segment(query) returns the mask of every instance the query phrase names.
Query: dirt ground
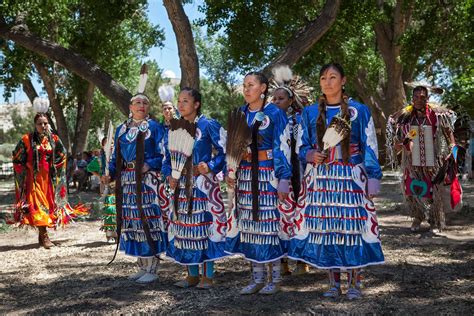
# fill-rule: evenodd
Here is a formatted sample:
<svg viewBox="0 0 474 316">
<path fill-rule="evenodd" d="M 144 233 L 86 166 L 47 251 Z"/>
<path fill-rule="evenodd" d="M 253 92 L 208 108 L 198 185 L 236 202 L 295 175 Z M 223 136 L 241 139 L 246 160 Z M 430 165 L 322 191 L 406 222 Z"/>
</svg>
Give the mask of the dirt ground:
<svg viewBox="0 0 474 316">
<path fill-rule="evenodd" d="M 117 314 L 146 312 L 173 314 L 358 314 L 412 314 L 421 315 L 454 314 L 471 314 L 474 309 L 473 255 L 474 237 L 474 182 L 463 182 L 465 203 L 462 209 L 448 217 L 448 226 L 445 232 L 435 235 L 430 234 L 426 222 L 421 233 L 410 233 L 410 219 L 405 213 L 396 176 L 387 172 L 382 186 L 383 192 L 376 201 L 383 245 L 386 261 L 384 265 L 370 267 L 364 271 L 364 297 L 357 301 L 349 301 L 343 297 L 336 301 L 322 299 L 322 294 L 326 287 L 326 274 L 313 268 L 308 275 L 285 277 L 281 292 L 273 296 L 239 296 L 238 291 L 250 281 L 249 264 L 239 257 L 226 258 L 216 264 L 216 284 L 211 290 L 181 289 L 174 287 L 174 283 L 185 276 L 183 267 L 165 260 L 161 264 L 158 281 L 148 285 L 138 285 L 126 279 L 135 269 L 134 260 L 120 253 L 113 264 L 106 266 L 113 254 L 114 245 L 106 242 L 104 233 L 98 230 L 102 222 L 93 214 L 91 219 L 79 222 L 65 229 L 49 233 L 53 240 L 60 245 L 49 250 L 39 249 L 37 243 L 37 233 L 33 230 L 0 228 L 0 314 L 17 314 L 34 313 L 49 314 L 64 313 Z M 0 182 L 0 210 L 4 213 L 8 212 L 13 201 L 12 182 Z M 97 193 L 72 194 L 71 200 L 89 202 L 97 200 Z"/>
</svg>

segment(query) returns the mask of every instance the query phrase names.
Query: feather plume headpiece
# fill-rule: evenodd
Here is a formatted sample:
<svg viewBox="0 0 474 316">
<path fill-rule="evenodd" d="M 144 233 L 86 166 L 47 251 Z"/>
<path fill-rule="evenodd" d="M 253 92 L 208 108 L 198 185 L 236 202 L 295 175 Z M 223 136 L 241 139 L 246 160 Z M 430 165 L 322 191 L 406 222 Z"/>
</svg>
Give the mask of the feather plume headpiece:
<svg viewBox="0 0 474 316">
<path fill-rule="evenodd" d="M 172 177 L 175 179 L 180 179 L 184 167 L 188 157 L 192 155 L 195 139 L 196 125 L 184 119 L 172 119 L 170 122 L 170 128 L 168 134 L 168 147 L 170 152 L 172 172 Z"/>
<path fill-rule="evenodd" d="M 269 91 L 271 95 L 278 89 L 283 89 L 289 94 L 290 98 L 294 97 L 297 108 L 302 108 L 311 102 L 309 97 L 313 89 L 306 84 L 299 76 L 293 74 L 289 66 L 285 65 L 279 65 L 272 69 L 273 76 L 271 79 L 270 84 Z"/>
<path fill-rule="evenodd" d="M 350 135 L 351 130 L 350 123 L 345 120 L 339 116 L 334 116 L 331 121 L 323 137 L 324 146 L 324 150 L 334 147 L 340 143 L 344 139 Z"/>
<path fill-rule="evenodd" d="M 131 98 L 131 102 L 139 98 L 148 100 L 149 102 L 149 99 L 144 93 L 148 77 L 148 68 L 146 64 L 143 64 L 141 68 L 138 86 L 137 89 L 137 93 Z"/>
<path fill-rule="evenodd" d="M 173 102 L 174 92 L 174 88 L 170 85 L 163 85 L 159 87 L 158 91 L 160 99 L 163 105 L 167 105 L 168 104 L 173 105 L 172 100 Z"/>
<path fill-rule="evenodd" d="M 440 95 L 444 93 L 444 89 L 440 87 L 431 85 L 431 84 L 426 81 L 413 81 L 411 82 L 404 82 L 407 86 L 413 89 L 417 87 L 422 87 L 426 88 L 429 92 L 437 94 L 441 94 Z"/>
<path fill-rule="evenodd" d="M 49 108 L 49 105 L 50 103 L 48 98 L 36 97 L 33 102 L 33 108 L 36 113 L 47 113 Z"/>
</svg>

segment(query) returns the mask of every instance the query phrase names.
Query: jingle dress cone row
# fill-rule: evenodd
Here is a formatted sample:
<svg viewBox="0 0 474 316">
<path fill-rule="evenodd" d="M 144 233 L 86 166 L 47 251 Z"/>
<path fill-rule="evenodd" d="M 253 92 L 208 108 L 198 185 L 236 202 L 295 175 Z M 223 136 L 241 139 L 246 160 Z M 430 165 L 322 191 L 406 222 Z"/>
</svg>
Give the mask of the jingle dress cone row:
<svg viewBox="0 0 474 316">
<path fill-rule="evenodd" d="M 201 115 L 196 118 L 195 142 L 192 151 L 192 163 L 187 165 L 183 170 L 178 183 L 177 195 L 174 200 L 175 205 L 169 208 L 170 223 L 168 232 L 169 242 L 167 255 L 179 264 L 188 265 L 194 265 L 209 261 L 213 261 L 224 256 L 224 245 L 227 221 L 219 184 L 216 175 L 225 167 L 225 152 L 226 132 L 217 121 Z M 165 163 L 163 169 L 164 176 L 168 176 L 172 174 L 171 156 L 167 146 Z M 204 162 L 208 165 L 210 172 L 204 175 L 197 172 L 197 166 L 200 162 Z M 192 194 L 189 198 L 186 194 L 186 176 L 191 176 Z M 213 149 L 216 153 L 213 156 Z"/>
<path fill-rule="evenodd" d="M 318 147 L 318 138 L 316 130 L 316 123 L 319 113 L 318 104 L 305 108 L 302 116 L 303 132 L 300 150 L 300 159 L 306 167 L 303 178 L 295 219 L 296 236 L 292 239 L 288 256 L 296 260 L 302 260 L 316 267 L 324 269 L 343 268 L 353 269 L 376 264 L 380 264 L 384 262 L 374 205 L 368 196 L 378 190 L 382 175 L 377 156 L 377 144 L 373 120 L 367 106 L 349 99 L 348 108 L 350 115 L 350 158 L 348 162 L 343 162 L 341 144 L 330 149 L 327 160 L 318 166 L 306 161 L 309 150 L 323 150 Z M 331 119 L 340 113 L 340 106 L 328 106 L 326 108 L 326 126 L 330 126 Z"/>
<path fill-rule="evenodd" d="M 117 127 L 115 138 L 115 149 L 109 167 L 110 175 L 116 178 L 120 177 L 120 186 L 116 186 L 116 204 L 121 195 L 122 214 L 118 214 L 117 223 L 120 227 L 121 232 L 120 241 L 120 249 L 128 255 L 140 257 L 149 257 L 166 251 L 167 238 L 166 229 L 167 218 L 161 209 L 158 196 L 158 189 L 160 182 L 159 173 L 162 167 L 163 155 L 162 149 L 164 144 L 164 128 L 161 124 L 147 118 L 137 126 L 129 127 L 131 119 Z M 148 165 L 149 170 L 141 175 L 141 189 L 142 195 L 141 200 L 143 212 L 148 226 L 152 241 L 148 240 L 138 205 L 137 178 L 137 172 L 143 172 L 137 169 L 137 152 L 140 146 L 144 152 L 144 164 Z M 120 174 L 116 174 L 121 160 Z M 141 146 L 137 143 L 144 142 Z"/>
<path fill-rule="evenodd" d="M 237 203 L 231 213 L 228 220 L 228 231 L 226 241 L 226 252 L 233 254 L 243 254 L 247 260 L 259 263 L 271 262 L 286 255 L 289 239 L 292 234 L 291 212 L 292 208 L 291 203 L 279 203 L 277 191 L 279 180 L 289 181 L 291 177 L 290 154 L 290 127 L 285 113 L 274 104 L 266 104 L 261 111 L 252 112 L 247 105 L 239 109 L 245 113 L 248 125 L 253 129 L 257 123 L 257 145 L 259 158 L 257 163 L 258 173 L 254 177 L 252 170 L 251 154 L 247 154 L 247 158 L 241 161 L 238 171 L 236 190 Z M 255 182 L 258 188 L 252 188 Z M 258 193 L 252 194 L 255 189 Z"/>
</svg>

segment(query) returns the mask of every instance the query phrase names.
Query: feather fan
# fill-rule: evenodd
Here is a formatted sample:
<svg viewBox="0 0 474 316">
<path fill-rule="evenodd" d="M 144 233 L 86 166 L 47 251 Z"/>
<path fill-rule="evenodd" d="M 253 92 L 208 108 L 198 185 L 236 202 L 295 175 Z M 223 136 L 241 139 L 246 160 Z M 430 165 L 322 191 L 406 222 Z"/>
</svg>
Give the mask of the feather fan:
<svg viewBox="0 0 474 316">
<path fill-rule="evenodd" d="M 351 131 L 350 127 L 350 123 L 338 116 L 334 116 L 332 120 L 325 133 L 323 137 L 324 146 L 324 150 L 334 147 L 340 143 L 343 139 L 349 136 Z"/>
<path fill-rule="evenodd" d="M 170 152 L 171 160 L 172 174 L 171 174 L 173 178 L 178 179 L 180 178 L 183 169 L 186 162 L 187 158 L 191 156 L 193 150 L 195 138 L 196 124 L 183 119 L 172 119 L 170 122 L 170 129 L 168 135 L 168 147 Z"/>
<path fill-rule="evenodd" d="M 229 112 L 228 121 L 228 131 L 226 147 L 226 161 L 229 179 L 237 179 L 236 171 L 242 159 L 243 154 L 246 152 L 248 146 L 251 142 L 251 130 L 247 123 L 245 114 L 237 108 Z M 235 192 L 233 188 L 228 189 L 230 211 L 233 209 L 234 197 Z"/>
</svg>

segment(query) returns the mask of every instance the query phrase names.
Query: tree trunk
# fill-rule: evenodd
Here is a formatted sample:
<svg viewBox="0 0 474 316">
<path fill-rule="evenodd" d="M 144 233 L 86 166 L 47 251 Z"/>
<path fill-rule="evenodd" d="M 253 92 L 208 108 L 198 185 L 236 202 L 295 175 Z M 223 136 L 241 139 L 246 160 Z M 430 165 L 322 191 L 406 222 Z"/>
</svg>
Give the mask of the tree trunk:
<svg viewBox="0 0 474 316">
<path fill-rule="evenodd" d="M 403 66 L 401 60 L 401 38 L 406 30 L 410 22 L 415 3 L 415 0 L 397 0 L 390 17 L 375 24 L 374 29 L 376 35 L 377 47 L 385 63 L 387 75 L 387 81 L 383 87 L 384 95 L 384 103 L 383 110 L 386 116 L 402 108 L 406 101 L 406 97 L 403 82 Z M 378 1 L 378 7 L 382 10 L 384 5 L 383 1 Z"/>
<path fill-rule="evenodd" d="M 92 114 L 93 98 L 95 86 L 92 83 L 84 82 L 83 83 L 85 91 L 81 91 L 77 94 L 78 102 L 78 106 L 77 110 L 75 131 L 73 145 L 72 149 L 72 153 L 74 157 L 79 153 L 81 153 L 86 149 L 88 132 L 90 124 Z"/>
<path fill-rule="evenodd" d="M 33 105 L 34 98 L 38 97 L 38 95 L 30 79 L 29 78 L 24 80 L 23 79 L 22 85 L 24 93 L 28 96 L 28 98 Z"/>
<path fill-rule="evenodd" d="M 414 6 L 414 0 L 397 0 L 394 8 L 387 19 L 382 19 L 374 25 L 374 29 L 376 36 L 377 48 L 381 55 L 384 62 L 387 75 L 384 82 L 381 82 L 379 92 L 375 92 L 371 95 L 367 95 L 367 91 L 374 91 L 365 86 L 363 72 L 359 71 L 359 76 L 354 81 L 354 85 L 359 94 L 366 104 L 371 107 L 371 111 L 374 119 L 374 123 L 378 132 L 377 135 L 379 146 L 379 155 L 381 163 L 385 164 L 386 122 L 388 116 L 402 108 L 406 101 L 406 97 L 403 82 L 403 66 L 401 60 L 401 38 L 409 24 Z M 382 12 L 384 8 L 384 0 L 378 0 L 377 4 Z"/>
<path fill-rule="evenodd" d="M 386 136 L 386 131 L 385 127 L 387 118 L 382 110 L 382 106 L 384 103 L 384 96 L 375 91 L 366 84 L 368 83 L 367 76 L 367 71 L 364 69 L 359 69 L 357 75 L 351 81 L 352 85 L 356 90 L 358 95 L 366 105 L 370 108 L 377 134 L 379 160 L 382 165 L 385 164 L 386 158 L 385 142 Z"/>
<path fill-rule="evenodd" d="M 180 63 L 181 73 L 181 79 L 180 86 L 181 88 L 188 87 L 199 89 L 200 82 L 199 77 L 199 64 L 191 26 L 188 18 L 184 11 L 181 0 L 163 0 L 163 3 L 167 11 L 169 19 L 173 27 L 177 42 Z"/>
<path fill-rule="evenodd" d="M 67 123 L 57 95 L 56 93 L 54 81 L 46 68 L 47 67 L 38 61 L 34 61 L 35 68 L 36 68 L 42 80 L 48 96 L 52 110 L 54 114 L 56 121 L 56 130 L 58 135 L 67 151 L 70 152 L 70 142 Z"/>
<path fill-rule="evenodd" d="M 320 15 L 314 20 L 305 25 L 302 29 L 298 30 L 288 42 L 285 48 L 263 69 L 263 73 L 270 77 L 271 71 L 276 64 L 285 64 L 291 66 L 293 65 L 310 50 L 323 35 L 328 31 L 335 21 L 338 13 L 341 2 L 341 0 L 327 0 Z"/>
<path fill-rule="evenodd" d="M 10 40 L 30 51 L 49 59 L 56 61 L 80 77 L 96 86 L 101 92 L 101 93 L 117 106 L 122 113 L 128 116 L 129 108 L 129 102 L 132 96 L 130 92 L 114 80 L 108 73 L 103 70 L 96 64 L 69 49 L 64 48 L 56 43 L 43 39 L 30 32 L 25 24 L 16 25 L 12 27 L 6 24 L 3 18 L 0 18 L 0 37 L 6 40 Z"/>
</svg>

